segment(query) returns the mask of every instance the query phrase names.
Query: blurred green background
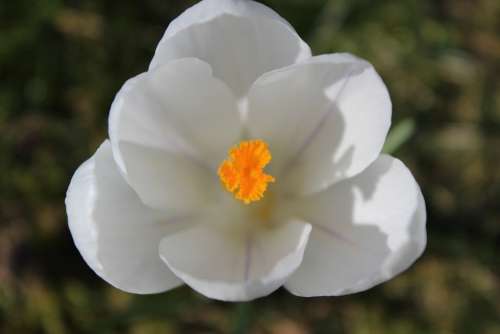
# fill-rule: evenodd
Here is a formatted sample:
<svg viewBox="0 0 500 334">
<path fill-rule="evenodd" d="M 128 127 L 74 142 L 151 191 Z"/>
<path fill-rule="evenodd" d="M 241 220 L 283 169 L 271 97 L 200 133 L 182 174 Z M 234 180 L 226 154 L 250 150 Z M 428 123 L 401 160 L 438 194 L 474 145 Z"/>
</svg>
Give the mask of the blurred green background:
<svg viewBox="0 0 500 334">
<path fill-rule="evenodd" d="M 394 130 L 387 148 L 409 166 L 423 189 L 428 209 L 428 247 L 422 258 L 406 272 L 394 280 L 363 293 L 343 297 L 300 299 L 282 290 L 250 303 L 231 304 L 209 300 L 185 287 L 160 295 L 142 296 L 127 294 L 113 288 L 96 276 L 83 261 L 72 242 L 67 226 L 63 199 L 72 173 L 106 137 L 108 109 L 115 94 L 126 79 L 146 70 L 154 50 L 167 24 L 194 1 L 145 0 L 141 2 L 105 0 L 0 0 L 0 333 L 134 333 L 284 333 L 500 333 L 500 1 L 496 0 L 274 0 L 264 1 L 289 20 L 317 54 L 338 51 L 351 52 L 371 61 L 387 83 L 392 96 Z"/>
</svg>

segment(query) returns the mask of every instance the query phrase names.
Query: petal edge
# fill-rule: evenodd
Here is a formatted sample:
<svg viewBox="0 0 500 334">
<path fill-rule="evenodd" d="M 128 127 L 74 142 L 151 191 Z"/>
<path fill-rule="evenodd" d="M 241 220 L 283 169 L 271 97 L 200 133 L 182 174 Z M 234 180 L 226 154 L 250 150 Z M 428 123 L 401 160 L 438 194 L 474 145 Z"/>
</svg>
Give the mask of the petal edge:
<svg viewBox="0 0 500 334">
<path fill-rule="evenodd" d="M 107 140 L 98 149 L 94 155 L 77 169 L 70 183 L 65 200 L 69 227 L 74 242 L 87 264 L 104 280 L 121 290 L 133 293 L 146 294 L 162 292 L 177 287 L 183 283 L 162 263 L 157 253 L 157 246 L 161 237 L 178 228 L 161 223 L 164 217 L 145 207 L 122 178 L 112 157 L 110 144 Z"/>
</svg>

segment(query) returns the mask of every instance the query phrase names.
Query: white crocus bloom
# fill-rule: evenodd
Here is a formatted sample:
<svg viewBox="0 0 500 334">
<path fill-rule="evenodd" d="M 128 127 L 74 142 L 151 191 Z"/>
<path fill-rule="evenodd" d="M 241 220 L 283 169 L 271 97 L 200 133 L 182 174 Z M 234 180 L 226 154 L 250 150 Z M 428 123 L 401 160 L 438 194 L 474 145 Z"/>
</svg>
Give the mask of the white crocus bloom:
<svg viewBox="0 0 500 334">
<path fill-rule="evenodd" d="M 109 122 L 109 139 L 75 172 L 68 190 L 66 201 L 70 229 L 75 243 L 88 265 L 102 278 L 122 290 L 137 293 L 158 293 L 185 284 L 208 297 L 231 301 L 250 300 L 270 293 L 281 286 L 299 296 L 343 295 L 365 290 L 393 277 L 411 265 L 422 253 L 426 245 L 425 204 L 418 185 L 403 162 L 380 153 L 391 121 L 391 101 L 384 83 L 369 63 L 349 54 L 334 54 L 312 57 L 309 48 L 286 21 L 269 8 L 255 2 L 240 0 L 204 0 L 186 11 L 170 24 L 159 44 L 148 71 L 127 81 L 117 95 L 111 107 Z"/>
</svg>

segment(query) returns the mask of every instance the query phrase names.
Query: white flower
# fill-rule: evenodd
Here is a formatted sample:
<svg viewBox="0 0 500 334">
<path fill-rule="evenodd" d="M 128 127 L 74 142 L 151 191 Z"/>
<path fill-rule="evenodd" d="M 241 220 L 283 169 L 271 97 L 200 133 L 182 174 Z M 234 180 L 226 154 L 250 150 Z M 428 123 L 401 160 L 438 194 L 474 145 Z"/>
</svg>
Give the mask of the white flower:
<svg viewBox="0 0 500 334">
<path fill-rule="evenodd" d="M 170 24 L 159 44 L 148 71 L 128 80 L 117 95 L 110 110 L 109 139 L 75 173 L 68 190 L 66 201 L 70 229 L 75 243 L 88 265 L 105 280 L 120 289 L 136 293 L 158 293 L 185 284 L 208 297 L 229 301 L 248 300 L 269 294 L 280 286 L 299 296 L 340 295 L 362 291 L 391 278 L 407 268 L 420 256 L 426 246 L 425 205 L 418 185 L 403 163 L 381 152 L 391 119 L 391 101 L 385 85 L 369 63 L 348 54 L 334 54 L 312 57 L 309 48 L 286 21 L 269 8 L 251 1 L 204 0 L 186 11 Z"/>
</svg>

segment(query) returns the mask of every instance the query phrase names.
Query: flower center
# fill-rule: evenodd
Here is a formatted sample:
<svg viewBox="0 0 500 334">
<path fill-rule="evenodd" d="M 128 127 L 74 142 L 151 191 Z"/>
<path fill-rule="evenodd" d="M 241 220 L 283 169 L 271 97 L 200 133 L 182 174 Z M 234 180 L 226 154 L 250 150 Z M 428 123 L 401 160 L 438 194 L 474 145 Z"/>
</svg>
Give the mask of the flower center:
<svg viewBox="0 0 500 334">
<path fill-rule="evenodd" d="M 248 141 L 243 141 L 229 150 L 229 157 L 222 162 L 218 170 L 218 174 L 225 187 L 228 191 L 233 193 L 236 198 L 242 201 L 246 204 L 259 200 L 263 197 L 269 182 L 273 182 L 276 180 L 272 176 L 264 173 L 263 168 L 270 162 L 272 157 L 266 143 L 261 140 L 250 140 Z"/>
</svg>

